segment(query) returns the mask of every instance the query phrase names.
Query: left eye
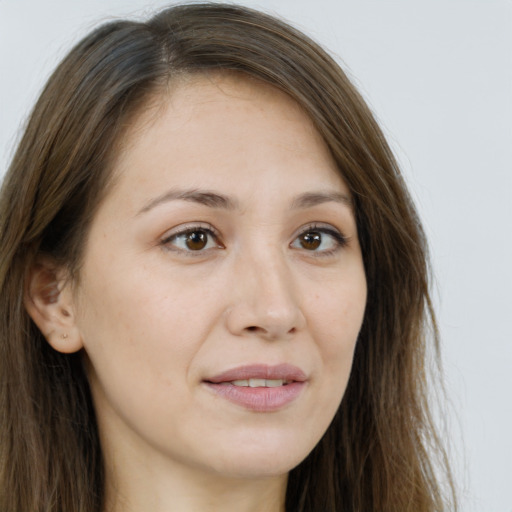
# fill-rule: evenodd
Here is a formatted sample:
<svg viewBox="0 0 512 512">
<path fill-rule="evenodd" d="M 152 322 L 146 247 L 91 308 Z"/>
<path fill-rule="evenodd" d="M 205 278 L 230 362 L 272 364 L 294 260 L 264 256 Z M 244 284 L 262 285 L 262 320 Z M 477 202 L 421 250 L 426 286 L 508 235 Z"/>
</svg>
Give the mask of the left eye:
<svg viewBox="0 0 512 512">
<path fill-rule="evenodd" d="M 323 228 L 311 228 L 298 235 L 291 244 L 291 247 L 308 251 L 326 253 L 332 252 L 346 244 L 346 240 L 342 234 L 333 229 Z"/>
<path fill-rule="evenodd" d="M 192 251 L 197 252 L 220 246 L 214 234 L 211 230 L 203 228 L 192 228 L 175 234 L 173 234 L 164 240 L 164 244 L 170 246 L 174 249 L 185 251 Z"/>
</svg>

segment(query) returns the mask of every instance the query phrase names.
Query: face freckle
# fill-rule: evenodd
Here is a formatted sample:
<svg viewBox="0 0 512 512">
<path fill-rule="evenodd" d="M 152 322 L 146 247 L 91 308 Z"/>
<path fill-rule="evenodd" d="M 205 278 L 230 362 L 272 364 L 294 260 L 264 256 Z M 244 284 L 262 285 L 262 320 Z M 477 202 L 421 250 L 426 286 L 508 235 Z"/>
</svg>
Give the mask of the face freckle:
<svg viewBox="0 0 512 512">
<path fill-rule="evenodd" d="M 117 180 L 93 219 L 77 291 L 76 316 L 87 360 L 88 374 L 107 460 L 116 466 L 119 453 L 130 452 L 134 460 L 152 460 L 169 467 L 240 477 L 282 476 L 306 457 L 324 433 L 339 406 L 350 372 L 353 354 L 366 303 L 366 282 L 350 195 L 324 142 L 302 109 L 286 95 L 257 81 L 226 75 L 190 78 L 175 84 L 159 108 L 142 117 L 127 136 L 129 141 L 116 163 Z M 304 246 L 295 242 L 299 236 L 317 237 L 315 243 Z"/>
</svg>

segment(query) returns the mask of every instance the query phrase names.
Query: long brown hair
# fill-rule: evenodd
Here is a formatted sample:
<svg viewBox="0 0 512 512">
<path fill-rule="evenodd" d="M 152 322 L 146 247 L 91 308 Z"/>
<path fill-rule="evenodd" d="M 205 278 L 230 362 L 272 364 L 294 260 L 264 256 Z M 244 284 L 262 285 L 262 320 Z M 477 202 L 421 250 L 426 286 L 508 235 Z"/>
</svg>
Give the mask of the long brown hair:
<svg viewBox="0 0 512 512">
<path fill-rule="evenodd" d="M 26 274 L 38 255 L 48 254 L 78 276 L 88 225 L 110 184 L 111 166 L 118 144 L 130 121 L 176 74 L 231 70 L 271 83 L 296 100 L 310 116 L 329 147 L 353 196 L 368 286 L 368 300 L 348 388 L 332 424 L 311 455 L 290 473 L 286 502 L 287 512 L 357 511 L 362 512 L 439 512 L 453 508 L 453 486 L 446 458 L 434 429 L 427 401 L 427 344 L 438 358 L 438 336 L 428 290 L 426 245 L 421 226 L 392 154 L 368 107 L 332 58 L 308 37 L 273 17 L 239 6 L 207 3 L 175 6 L 164 10 L 146 22 L 118 21 L 101 26 L 78 44 L 54 72 L 35 107 L 4 182 L 0 200 L 0 509 L 11 512 L 101 512 L 104 494 L 103 463 L 92 401 L 80 354 L 65 355 L 54 351 L 31 321 L 22 303 Z"/>
</svg>

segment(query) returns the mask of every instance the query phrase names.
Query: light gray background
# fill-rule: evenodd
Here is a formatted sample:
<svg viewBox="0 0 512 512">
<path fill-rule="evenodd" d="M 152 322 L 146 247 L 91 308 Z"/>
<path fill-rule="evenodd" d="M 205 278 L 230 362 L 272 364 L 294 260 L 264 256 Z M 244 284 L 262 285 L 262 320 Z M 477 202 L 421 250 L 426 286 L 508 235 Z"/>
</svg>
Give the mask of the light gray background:
<svg viewBox="0 0 512 512">
<path fill-rule="evenodd" d="M 330 48 L 359 86 L 384 128 L 405 172 L 430 238 L 436 282 L 435 298 L 441 327 L 446 377 L 453 410 L 447 434 L 464 512 L 512 512 L 512 320 L 512 168 L 512 1 L 506 0 L 243 0 L 239 3 L 280 14 Z M 0 174 L 4 173 L 22 122 L 51 70 L 75 41 L 100 21 L 121 15 L 141 15 L 166 4 L 162 1 L 126 0 L 0 0 Z"/>
</svg>

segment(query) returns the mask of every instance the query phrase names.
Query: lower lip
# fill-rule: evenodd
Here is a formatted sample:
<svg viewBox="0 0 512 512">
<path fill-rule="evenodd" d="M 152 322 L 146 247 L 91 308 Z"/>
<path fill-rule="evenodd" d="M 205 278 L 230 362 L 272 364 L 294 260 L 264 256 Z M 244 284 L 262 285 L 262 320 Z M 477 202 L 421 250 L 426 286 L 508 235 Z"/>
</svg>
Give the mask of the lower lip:
<svg viewBox="0 0 512 512">
<path fill-rule="evenodd" d="M 304 388 L 306 382 L 295 382 L 276 387 L 251 387 L 237 386 L 230 384 L 217 384 L 206 382 L 207 386 L 217 394 L 231 402 L 253 411 L 258 412 L 269 412 L 276 411 L 283 408 L 292 402 L 297 398 Z"/>
</svg>

